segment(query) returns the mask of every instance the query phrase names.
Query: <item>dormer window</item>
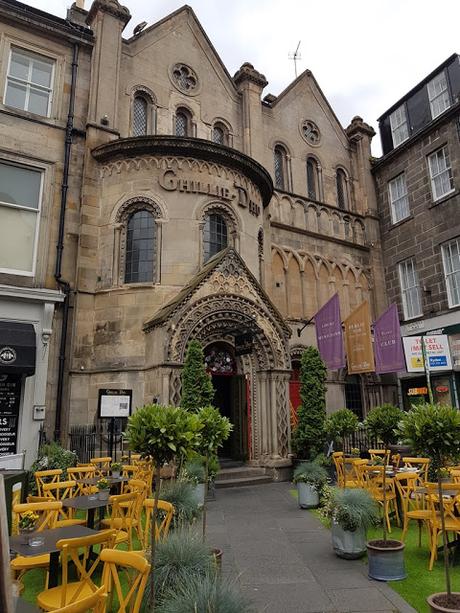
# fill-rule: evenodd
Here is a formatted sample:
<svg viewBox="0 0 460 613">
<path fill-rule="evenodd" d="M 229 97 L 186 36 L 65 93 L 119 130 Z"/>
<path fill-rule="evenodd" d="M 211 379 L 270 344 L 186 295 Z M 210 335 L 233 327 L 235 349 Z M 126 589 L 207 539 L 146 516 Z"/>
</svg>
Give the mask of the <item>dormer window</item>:
<svg viewBox="0 0 460 613">
<path fill-rule="evenodd" d="M 435 77 L 427 84 L 427 88 L 432 119 L 434 119 L 450 107 L 450 99 L 445 71 L 443 71 Z"/>
<path fill-rule="evenodd" d="M 390 123 L 393 142 L 393 146 L 396 147 L 403 142 L 409 138 L 409 134 L 407 118 L 406 111 L 404 103 L 394 111 L 390 116 Z"/>
</svg>

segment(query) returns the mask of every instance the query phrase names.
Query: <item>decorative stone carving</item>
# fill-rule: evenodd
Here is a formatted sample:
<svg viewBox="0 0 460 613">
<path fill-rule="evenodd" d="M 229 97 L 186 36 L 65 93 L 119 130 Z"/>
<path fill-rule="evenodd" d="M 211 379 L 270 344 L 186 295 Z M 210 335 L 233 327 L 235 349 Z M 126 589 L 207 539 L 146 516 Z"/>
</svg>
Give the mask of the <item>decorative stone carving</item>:
<svg viewBox="0 0 460 613">
<path fill-rule="evenodd" d="M 316 146 L 320 145 L 321 138 L 321 134 L 319 129 L 315 122 L 311 120 L 304 120 L 301 124 L 300 129 L 302 137 L 311 145 Z"/>
<path fill-rule="evenodd" d="M 110 14 L 126 24 L 132 18 L 128 8 L 122 5 L 116 0 L 95 0 L 92 4 L 86 20 L 87 25 L 91 25 L 98 11 L 102 11 Z"/>
<path fill-rule="evenodd" d="M 189 66 L 183 63 L 177 63 L 170 70 L 171 79 L 174 85 L 184 94 L 191 95 L 197 93 L 199 82 L 195 71 Z"/>
<path fill-rule="evenodd" d="M 264 75 L 256 70 L 252 64 L 246 61 L 235 74 L 233 78 L 234 81 L 237 86 L 243 82 L 248 81 L 252 82 L 256 84 L 263 89 L 268 83 Z"/>
<path fill-rule="evenodd" d="M 153 214 L 155 218 L 162 218 L 162 213 L 161 208 L 150 198 L 143 196 L 137 196 L 132 198 L 131 198 L 123 203 L 118 210 L 116 216 L 116 223 L 126 223 L 130 215 L 141 210 L 147 210 Z"/>
<path fill-rule="evenodd" d="M 276 378 L 275 388 L 276 390 L 276 404 L 277 426 L 277 432 L 278 452 L 281 457 L 286 457 L 289 452 L 290 428 L 290 416 L 288 408 L 287 393 L 287 381 L 285 377 L 281 375 Z"/>
</svg>

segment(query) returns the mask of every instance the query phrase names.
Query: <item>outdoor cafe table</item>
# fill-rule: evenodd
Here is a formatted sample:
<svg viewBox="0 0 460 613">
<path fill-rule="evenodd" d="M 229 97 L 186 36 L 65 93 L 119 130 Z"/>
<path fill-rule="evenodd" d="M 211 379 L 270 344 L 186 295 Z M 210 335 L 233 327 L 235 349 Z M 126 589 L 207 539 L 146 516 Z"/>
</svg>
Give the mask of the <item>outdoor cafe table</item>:
<svg viewBox="0 0 460 613">
<path fill-rule="evenodd" d="M 32 547 L 26 543 L 24 535 L 18 535 L 10 537 L 9 546 L 10 550 L 22 556 L 27 557 L 50 554 L 49 577 L 49 588 L 57 586 L 59 570 L 59 559 L 60 551 L 57 547 L 57 542 L 62 539 L 77 538 L 94 535 L 98 532 L 86 526 L 76 525 L 40 531 L 40 535 L 45 539 L 42 545 Z"/>
<path fill-rule="evenodd" d="M 63 506 L 80 510 L 87 510 L 87 524 L 88 528 L 94 529 L 95 521 L 95 510 L 100 508 L 99 515 L 99 522 L 104 518 L 104 510 L 111 502 L 107 499 L 103 500 L 99 499 L 97 494 L 92 495 L 78 496 L 62 500 Z"/>
</svg>

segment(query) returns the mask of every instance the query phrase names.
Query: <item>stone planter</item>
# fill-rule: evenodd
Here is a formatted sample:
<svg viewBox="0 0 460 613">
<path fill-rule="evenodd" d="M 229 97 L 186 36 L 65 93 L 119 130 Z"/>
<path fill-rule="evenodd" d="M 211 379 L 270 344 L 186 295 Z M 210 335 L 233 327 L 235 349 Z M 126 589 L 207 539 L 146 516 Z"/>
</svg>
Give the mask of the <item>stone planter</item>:
<svg viewBox="0 0 460 613">
<path fill-rule="evenodd" d="M 446 593 L 436 593 L 431 595 L 427 598 L 427 602 L 430 608 L 430 613 L 460 613 L 460 592 L 452 592 L 452 595 L 457 597 L 459 604 L 457 604 L 456 608 L 447 608 L 438 604 L 436 604 L 433 600 L 437 597 L 446 595 Z"/>
<path fill-rule="evenodd" d="M 315 508 L 319 506 L 319 495 L 314 486 L 301 482 L 297 483 L 298 500 L 299 506 L 304 509 Z"/>
<path fill-rule="evenodd" d="M 384 541 L 378 540 L 374 540 L 367 543 L 368 563 L 368 574 L 371 579 L 382 581 L 388 581 L 401 580 L 406 578 L 406 574 L 404 560 L 404 543 L 394 540 L 387 540 L 387 546 L 382 546 Z"/>
<path fill-rule="evenodd" d="M 205 485 L 204 483 L 200 483 L 195 486 L 194 491 L 195 489 L 195 499 L 197 503 L 200 507 L 204 506 L 205 494 Z"/>
<path fill-rule="evenodd" d="M 98 495 L 99 500 L 107 501 L 109 498 L 110 494 L 110 490 L 109 489 L 105 489 L 103 490 L 99 490 Z"/>
<path fill-rule="evenodd" d="M 120 478 L 120 471 L 113 471 L 112 470 L 111 475 L 114 478 L 118 478 L 116 479 Z"/>
<path fill-rule="evenodd" d="M 337 556 L 346 559 L 357 559 L 362 557 L 366 552 L 366 532 L 364 528 L 360 528 L 353 532 L 343 529 L 337 522 L 333 521 L 332 523 L 331 530 L 333 549 Z"/>
</svg>

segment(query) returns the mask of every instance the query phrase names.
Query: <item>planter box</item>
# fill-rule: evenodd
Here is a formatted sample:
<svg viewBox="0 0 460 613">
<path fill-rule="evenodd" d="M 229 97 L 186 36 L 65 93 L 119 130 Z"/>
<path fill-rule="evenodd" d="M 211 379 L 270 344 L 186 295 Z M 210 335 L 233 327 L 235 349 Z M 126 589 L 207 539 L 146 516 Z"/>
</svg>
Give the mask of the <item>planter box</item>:
<svg viewBox="0 0 460 613">
<path fill-rule="evenodd" d="M 337 523 L 333 520 L 331 530 L 333 549 L 337 556 L 346 559 L 357 559 L 363 557 L 366 552 L 366 532 L 364 528 L 360 528 L 353 532 L 344 529 Z"/>
<path fill-rule="evenodd" d="M 311 508 L 315 508 L 319 506 L 319 497 L 318 493 L 314 487 L 308 484 L 304 483 L 297 483 L 298 501 L 300 508 L 308 509 Z"/>
<path fill-rule="evenodd" d="M 427 602 L 430 608 L 430 613 L 460 613 L 460 608 L 454 608 L 456 609 L 449 608 L 449 609 L 435 603 L 433 600 L 436 596 L 444 595 L 446 593 L 436 593 L 431 595 L 427 598 Z M 452 595 L 457 595 L 455 596 L 460 597 L 460 592 L 452 592 Z"/>
<path fill-rule="evenodd" d="M 406 574 L 404 560 L 404 543 L 398 541 L 392 540 L 389 542 L 394 543 L 394 547 L 382 547 L 379 541 L 370 541 L 367 543 L 368 563 L 368 574 L 371 579 L 382 581 L 388 581 L 401 580 L 406 578 Z"/>
</svg>

